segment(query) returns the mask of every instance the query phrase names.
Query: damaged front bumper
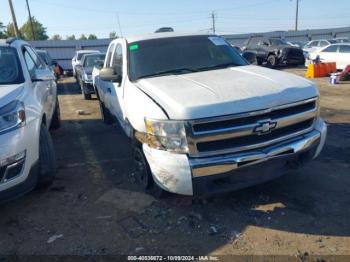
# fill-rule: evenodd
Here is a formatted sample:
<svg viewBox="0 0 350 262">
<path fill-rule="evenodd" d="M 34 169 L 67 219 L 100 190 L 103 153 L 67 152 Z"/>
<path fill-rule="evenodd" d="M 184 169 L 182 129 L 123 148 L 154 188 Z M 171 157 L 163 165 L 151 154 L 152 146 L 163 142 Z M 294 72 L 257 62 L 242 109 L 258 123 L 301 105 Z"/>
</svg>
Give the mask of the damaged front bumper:
<svg viewBox="0 0 350 262">
<path fill-rule="evenodd" d="M 327 131 L 326 125 L 322 119 L 319 119 L 316 124 L 315 129 L 309 133 L 275 145 L 258 150 L 232 154 L 201 158 L 191 158 L 183 154 L 177 154 L 150 148 L 147 144 L 143 144 L 143 149 L 151 170 L 155 182 L 163 189 L 170 192 L 185 195 L 194 195 L 198 196 L 232 191 L 262 183 L 282 175 L 317 157 L 321 151 L 325 142 Z"/>
</svg>

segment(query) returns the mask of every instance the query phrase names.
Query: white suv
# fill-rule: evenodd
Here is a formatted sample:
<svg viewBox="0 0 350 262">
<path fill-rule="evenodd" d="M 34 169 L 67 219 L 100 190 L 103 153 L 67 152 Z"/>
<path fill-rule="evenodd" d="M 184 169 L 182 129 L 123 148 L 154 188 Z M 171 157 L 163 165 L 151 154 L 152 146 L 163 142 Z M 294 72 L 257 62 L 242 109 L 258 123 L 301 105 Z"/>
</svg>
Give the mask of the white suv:
<svg viewBox="0 0 350 262">
<path fill-rule="evenodd" d="M 52 140 L 48 128 L 58 128 L 60 124 L 60 114 L 57 96 L 57 88 L 54 75 L 37 54 L 26 42 L 16 39 L 8 40 L 0 40 L 0 201 L 11 199 L 19 196 L 31 190 L 35 187 L 48 185 L 53 181 L 55 173 L 55 158 Z"/>
</svg>

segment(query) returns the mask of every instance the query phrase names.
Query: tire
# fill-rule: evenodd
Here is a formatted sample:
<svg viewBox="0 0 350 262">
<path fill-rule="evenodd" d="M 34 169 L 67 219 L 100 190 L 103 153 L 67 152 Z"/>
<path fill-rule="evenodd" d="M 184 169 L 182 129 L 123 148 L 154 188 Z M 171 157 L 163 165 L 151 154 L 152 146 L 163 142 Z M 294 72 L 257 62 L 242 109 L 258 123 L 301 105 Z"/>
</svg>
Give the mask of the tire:
<svg viewBox="0 0 350 262">
<path fill-rule="evenodd" d="M 157 185 L 154 181 L 152 176 L 151 171 L 145 156 L 139 143 L 134 143 L 133 147 L 131 172 L 132 180 L 141 190 L 147 193 L 152 195 L 157 198 L 162 198 L 166 196 L 166 192 Z"/>
<path fill-rule="evenodd" d="M 52 117 L 50 128 L 51 130 L 55 130 L 59 128 L 60 128 L 61 124 L 61 120 L 60 111 L 59 101 L 57 97 L 56 99 L 56 105 L 54 113 Z"/>
<path fill-rule="evenodd" d="M 85 100 L 91 100 L 91 94 L 87 94 L 83 93 L 83 96 Z M 83 90 L 83 92 L 84 92 L 84 91 Z"/>
<path fill-rule="evenodd" d="M 104 102 L 99 101 L 100 110 L 102 119 L 105 124 L 109 125 L 113 124 L 113 121 L 111 116 L 108 110 L 109 109 L 106 109 L 103 103 Z"/>
<path fill-rule="evenodd" d="M 51 136 L 47 129 L 45 125 L 42 124 L 40 129 L 39 148 L 39 163 L 38 180 L 37 187 L 42 188 L 51 185 L 54 180 L 55 176 L 56 166 L 55 155 L 54 148 Z"/>
<path fill-rule="evenodd" d="M 277 65 L 277 57 L 275 55 L 271 54 L 270 54 L 267 59 L 267 64 L 268 66 L 273 68 L 274 67 Z"/>
</svg>

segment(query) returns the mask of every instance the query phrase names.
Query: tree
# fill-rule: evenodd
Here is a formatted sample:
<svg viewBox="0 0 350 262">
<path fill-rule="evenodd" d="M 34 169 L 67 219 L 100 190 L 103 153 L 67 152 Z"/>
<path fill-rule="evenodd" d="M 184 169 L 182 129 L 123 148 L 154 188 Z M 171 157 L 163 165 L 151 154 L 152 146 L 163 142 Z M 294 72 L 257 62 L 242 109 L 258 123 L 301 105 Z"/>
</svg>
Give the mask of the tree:
<svg viewBox="0 0 350 262">
<path fill-rule="evenodd" d="M 76 40 L 76 38 L 74 34 L 72 35 L 68 36 L 70 35 L 66 36 L 66 40 Z"/>
<path fill-rule="evenodd" d="M 93 34 L 90 34 L 87 39 L 90 40 L 96 40 L 97 38 L 97 36 Z"/>
<path fill-rule="evenodd" d="M 54 34 L 51 38 L 51 40 L 62 40 L 62 36 L 58 34 Z"/>
<path fill-rule="evenodd" d="M 1 21 L 0 23 L 0 38 L 6 38 L 5 29 L 5 27 Z"/>
<path fill-rule="evenodd" d="M 6 29 L 5 33 L 6 37 L 14 37 L 16 36 L 13 23 L 9 23 L 6 27 Z"/>
<path fill-rule="evenodd" d="M 79 39 L 80 40 L 87 40 L 87 37 L 83 34 L 82 34 Z"/>
<path fill-rule="evenodd" d="M 20 29 L 20 30 L 22 37 L 26 40 L 47 40 L 48 38 L 47 34 L 46 33 L 46 29 L 33 15 L 32 20 L 34 33 L 35 37 L 34 38 L 31 26 L 31 22 L 29 18 L 28 19 L 22 26 Z"/>
<path fill-rule="evenodd" d="M 109 37 L 110 39 L 114 39 L 118 38 L 118 36 L 116 32 L 114 31 L 113 31 L 109 33 Z"/>
</svg>

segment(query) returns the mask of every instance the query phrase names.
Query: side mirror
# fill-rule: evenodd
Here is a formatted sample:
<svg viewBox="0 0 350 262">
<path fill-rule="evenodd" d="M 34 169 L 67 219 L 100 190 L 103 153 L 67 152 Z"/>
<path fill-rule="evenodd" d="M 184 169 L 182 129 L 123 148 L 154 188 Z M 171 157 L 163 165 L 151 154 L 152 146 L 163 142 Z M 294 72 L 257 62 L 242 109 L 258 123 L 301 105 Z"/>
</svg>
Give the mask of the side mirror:
<svg viewBox="0 0 350 262">
<path fill-rule="evenodd" d="M 103 81 L 107 81 L 112 82 L 121 83 L 122 78 L 121 75 L 117 74 L 113 68 L 102 68 L 99 74 L 101 80 Z"/>
<path fill-rule="evenodd" d="M 242 56 L 251 64 L 257 64 L 257 61 L 256 54 L 252 52 L 243 52 Z"/>
<path fill-rule="evenodd" d="M 36 69 L 32 78 L 32 81 L 35 82 L 44 81 L 48 81 L 55 80 L 55 77 L 51 71 L 52 70 L 46 69 Z"/>
<path fill-rule="evenodd" d="M 269 46 L 269 43 L 268 43 L 264 41 L 262 44 L 265 46 Z"/>
</svg>

